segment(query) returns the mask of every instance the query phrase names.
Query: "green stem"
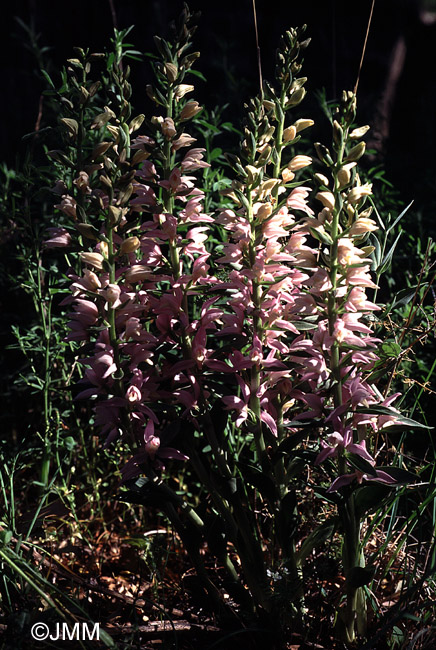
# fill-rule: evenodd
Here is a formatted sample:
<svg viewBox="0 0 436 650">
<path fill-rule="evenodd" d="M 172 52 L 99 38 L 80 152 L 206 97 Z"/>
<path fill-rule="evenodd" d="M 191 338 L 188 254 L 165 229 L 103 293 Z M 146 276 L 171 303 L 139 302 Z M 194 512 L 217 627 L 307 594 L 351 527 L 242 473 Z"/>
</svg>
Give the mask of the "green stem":
<svg viewBox="0 0 436 650">
<path fill-rule="evenodd" d="M 347 598 L 345 612 L 345 639 L 349 644 L 355 641 L 355 633 L 356 619 L 363 619 L 364 597 L 359 599 L 363 593 L 351 583 L 352 570 L 364 562 L 359 550 L 360 542 L 360 522 L 355 511 L 354 494 L 352 493 L 347 496 L 342 504 L 338 506 L 339 514 L 342 520 L 344 534 L 343 551 L 342 555 L 344 572 L 346 580 L 346 594 Z M 331 232 L 332 244 L 330 248 L 330 273 L 331 289 L 328 296 L 328 310 L 329 332 L 331 336 L 334 332 L 334 327 L 339 312 L 337 300 L 338 278 L 338 243 L 340 238 L 339 223 L 340 217 L 343 207 L 343 201 L 338 177 L 338 173 L 342 166 L 348 134 L 348 128 L 345 128 L 338 147 L 336 164 L 333 169 L 334 186 L 333 190 L 335 203 L 332 217 Z M 338 408 L 342 403 L 342 381 L 340 369 L 340 343 L 335 341 L 331 349 L 330 366 L 334 382 L 334 389 L 333 394 L 334 408 Z M 347 474 L 347 465 L 345 457 L 340 451 L 338 455 L 338 468 L 339 476 Z"/>
<path fill-rule="evenodd" d="M 262 431 L 261 412 L 260 400 L 258 396 L 260 385 L 260 364 L 255 363 L 251 370 L 251 385 L 250 408 L 253 412 L 255 416 L 255 422 L 254 437 L 257 454 L 257 460 L 262 463 L 264 459 L 266 447 Z M 262 328 L 260 315 L 262 306 L 262 296 L 261 287 L 256 278 L 252 278 L 252 300 L 254 305 L 253 316 L 253 345 L 255 336 L 261 341 L 263 340 Z M 249 261 L 252 269 L 256 261 L 256 251 L 255 247 L 256 231 L 254 220 L 251 191 L 247 191 L 248 204 L 247 217 L 251 227 L 251 235 L 249 247 Z"/>
</svg>

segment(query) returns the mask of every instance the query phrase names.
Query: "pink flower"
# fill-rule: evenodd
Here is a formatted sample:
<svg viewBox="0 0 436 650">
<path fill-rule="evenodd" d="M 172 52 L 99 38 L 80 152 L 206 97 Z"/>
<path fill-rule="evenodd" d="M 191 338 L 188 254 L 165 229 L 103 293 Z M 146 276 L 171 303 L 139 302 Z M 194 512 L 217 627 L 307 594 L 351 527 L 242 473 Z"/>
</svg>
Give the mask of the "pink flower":
<svg viewBox="0 0 436 650">
<path fill-rule="evenodd" d="M 51 248 L 66 247 L 70 246 L 72 242 L 72 238 L 70 233 L 64 228 L 60 227 L 51 227 L 46 229 L 50 239 L 44 240 L 43 244 L 44 248 Z"/>
<path fill-rule="evenodd" d="M 181 163 L 182 171 L 190 171 L 202 168 L 210 167 L 210 164 L 203 160 L 203 152 L 206 150 L 203 148 L 194 148 L 187 152 L 184 158 Z"/>
</svg>

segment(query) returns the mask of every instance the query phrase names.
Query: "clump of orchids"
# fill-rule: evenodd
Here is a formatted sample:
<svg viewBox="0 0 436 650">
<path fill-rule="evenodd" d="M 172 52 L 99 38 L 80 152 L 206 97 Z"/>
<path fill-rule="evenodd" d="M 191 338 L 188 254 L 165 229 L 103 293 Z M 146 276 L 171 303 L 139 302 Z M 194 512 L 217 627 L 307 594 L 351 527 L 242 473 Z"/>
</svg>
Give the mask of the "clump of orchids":
<svg viewBox="0 0 436 650">
<path fill-rule="evenodd" d="M 317 190 L 304 177 L 313 159 L 296 151 L 302 132 L 313 125 L 313 120 L 291 116 L 305 95 L 301 56 L 309 40 L 303 40 L 304 28 L 286 31 L 278 51 L 275 84 L 265 84 L 260 96 L 249 102 L 239 156 L 227 156 L 235 175 L 221 211 L 213 215 L 202 212 L 204 193 L 195 173 L 209 166 L 187 126 L 201 110 L 187 77 L 199 53 L 188 53 L 196 21 L 186 7 L 170 41 L 156 37 L 155 83 L 146 88 L 157 112 L 147 121 L 142 114 L 132 119 L 131 90 L 120 37 L 100 81 L 88 79 L 95 56 L 81 50 L 69 66 L 70 94 L 66 98 L 67 116 L 62 119 L 67 149 L 51 152 L 62 175 L 54 190 L 60 197 L 57 207 L 69 222 L 51 230 L 46 247 L 79 246 L 82 271 L 71 272 L 69 340 L 77 342 L 83 375 L 78 399 L 93 400 L 96 425 L 108 445 L 120 436 L 130 443 L 131 458 L 121 470 L 127 499 L 146 504 L 159 502 L 183 540 L 207 592 L 217 608 L 225 608 L 226 592 L 240 605 L 247 622 L 263 614 L 279 635 L 305 611 L 304 560 L 337 529 L 342 536 L 346 592 L 337 617 L 337 631 L 348 644 L 365 631 L 365 586 L 371 579 L 360 537 L 366 491 L 371 483 L 395 485 L 395 472 L 376 465 L 375 433 L 400 421 L 400 414 L 389 406 L 396 396 L 384 398 L 368 378 L 378 355 L 370 316 L 378 308 L 365 293 L 376 288 L 370 272 L 372 250 L 366 239 L 377 227 L 364 203 L 372 187 L 361 182 L 356 167 L 366 147 L 361 140 L 368 127 L 355 128 L 356 97 L 346 92 L 332 121 L 333 146 L 314 145 L 323 170 L 314 174 Z M 338 511 L 303 535 L 300 524 L 308 467 L 319 483 L 317 493 L 336 503 Z M 197 508 L 175 491 L 170 474 L 174 462 L 185 461 L 207 495 Z M 206 541 L 226 574 L 220 587 L 206 570 L 201 549 Z M 133 135 L 146 125 L 146 133 Z"/>
</svg>

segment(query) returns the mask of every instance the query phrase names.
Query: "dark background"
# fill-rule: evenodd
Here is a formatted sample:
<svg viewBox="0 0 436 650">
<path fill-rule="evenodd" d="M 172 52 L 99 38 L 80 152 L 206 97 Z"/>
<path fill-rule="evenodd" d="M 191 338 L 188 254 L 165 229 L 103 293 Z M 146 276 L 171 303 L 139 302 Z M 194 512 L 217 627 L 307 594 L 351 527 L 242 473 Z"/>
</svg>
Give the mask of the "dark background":
<svg viewBox="0 0 436 650">
<path fill-rule="evenodd" d="M 369 142 L 381 154 L 377 161 L 386 163 L 388 176 L 399 189 L 404 201 L 415 200 L 415 209 L 423 211 L 427 221 L 433 211 L 436 170 L 436 64 L 436 2 L 428 0 L 376 0 L 372 25 L 358 91 L 359 123 L 370 123 L 373 128 Z M 51 48 L 45 55 L 58 70 L 72 53 L 73 46 L 78 45 L 98 51 L 108 46 L 115 19 L 119 29 L 135 24 L 131 39 L 137 49 L 153 52 L 153 34 L 167 34 L 169 21 L 180 13 L 183 4 L 177 0 L 112 0 L 112 8 L 109 0 L 75 0 L 74 4 L 52 0 L 17 0 L 2 7 L 0 75 L 2 81 L 0 159 L 13 166 L 23 133 L 32 132 L 37 118 L 42 85 L 35 72 L 36 59 L 29 49 L 29 37 L 14 19 L 16 15 L 39 34 L 39 46 Z M 319 110 L 312 91 L 324 87 L 329 100 L 338 97 L 341 90 L 354 88 L 372 0 L 307 0 L 300 2 L 273 0 L 257 0 L 258 23 L 264 78 L 272 77 L 275 51 L 281 33 L 290 26 L 307 23 L 312 42 L 307 52 L 303 73 L 309 78 L 307 112 Z M 210 107 L 228 102 L 232 107 L 225 118 L 234 120 L 243 103 L 258 87 L 256 52 L 251 0 L 221 0 L 217 2 L 191 0 L 189 8 L 203 12 L 194 47 L 202 52 L 198 67 L 207 78 L 209 84 L 197 83 L 195 97 Z M 149 105 L 143 88 L 151 78 L 148 63 L 133 65 L 134 104 L 139 112 L 147 112 Z"/>
</svg>

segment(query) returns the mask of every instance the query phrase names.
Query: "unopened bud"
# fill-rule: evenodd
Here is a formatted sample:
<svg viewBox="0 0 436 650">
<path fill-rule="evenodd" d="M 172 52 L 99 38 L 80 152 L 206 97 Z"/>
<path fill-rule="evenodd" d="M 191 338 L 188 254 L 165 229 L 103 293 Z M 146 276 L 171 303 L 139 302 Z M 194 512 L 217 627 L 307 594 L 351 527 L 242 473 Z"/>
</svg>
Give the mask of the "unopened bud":
<svg viewBox="0 0 436 650">
<path fill-rule="evenodd" d="M 288 126 L 283 132 L 283 141 L 285 142 L 289 142 L 294 140 L 296 136 L 297 132 L 297 130 L 295 126 Z"/>
<path fill-rule="evenodd" d="M 329 210 L 333 211 L 335 206 L 335 198 L 332 192 L 324 191 L 320 192 L 318 192 L 315 197 L 317 199 L 322 203 L 324 207 L 328 208 Z"/>
<path fill-rule="evenodd" d="M 160 446 L 160 440 L 157 436 L 152 436 L 145 444 L 145 449 L 147 453 L 150 457 L 152 459 L 154 459 L 155 455 L 158 450 Z"/>
<path fill-rule="evenodd" d="M 345 159 L 345 162 L 351 162 L 358 161 L 363 155 L 365 151 L 366 147 L 366 143 L 364 142 L 360 142 L 360 143 L 354 146 L 349 152 Z"/>
<path fill-rule="evenodd" d="M 337 176 L 339 183 L 339 188 L 342 189 L 350 183 L 351 179 L 351 169 L 356 166 L 356 162 L 352 162 L 354 163 L 349 163 L 343 166 L 338 172 Z"/>
<path fill-rule="evenodd" d="M 109 206 L 108 208 L 108 212 L 109 222 L 111 226 L 113 226 L 119 223 L 121 216 L 122 211 L 121 208 L 114 206 Z"/>
<path fill-rule="evenodd" d="M 94 160 L 105 153 L 109 148 L 113 146 L 113 142 L 101 142 L 98 144 L 94 147 L 91 157 L 93 161 Z"/>
<path fill-rule="evenodd" d="M 104 259 L 102 255 L 99 253 L 85 252 L 81 252 L 80 255 L 82 262 L 86 263 L 100 270 L 103 268 L 103 263 Z"/>
<path fill-rule="evenodd" d="M 119 139 L 119 127 L 113 126 L 115 125 L 108 124 L 106 128 L 107 128 L 110 133 L 113 137 L 116 143 Z"/>
<path fill-rule="evenodd" d="M 295 127 L 297 132 L 298 133 L 303 130 L 314 125 L 314 121 L 310 119 L 298 119 L 294 124 Z"/>
<path fill-rule="evenodd" d="M 341 126 L 337 121 L 338 120 L 334 120 L 333 123 L 333 139 L 334 143 L 340 146 L 342 142 L 343 138 L 343 130 Z"/>
<path fill-rule="evenodd" d="M 128 283 L 132 283 L 139 282 L 144 280 L 150 276 L 150 268 L 140 264 L 136 264 L 131 266 L 127 271 L 125 275 L 125 278 Z"/>
<path fill-rule="evenodd" d="M 247 173 L 247 184 L 251 186 L 252 185 L 253 185 L 258 181 L 259 177 L 259 170 L 255 167 L 251 165 L 247 165 L 245 168 L 245 172 Z"/>
<path fill-rule="evenodd" d="M 106 289 L 105 292 L 105 296 L 108 302 L 112 305 L 118 301 L 121 291 L 121 287 L 120 289 L 119 285 L 113 284 L 109 284 Z"/>
<path fill-rule="evenodd" d="M 300 87 L 291 95 L 287 103 L 286 108 L 291 108 L 289 107 L 297 106 L 303 99 L 305 97 L 306 91 L 304 87 Z"/>
<path fill-rule="evenodd" d="M 172 83 L 176 80 L 178 72 L 178 69 L 176 65 L 172 63 L 165 63 L 164 65 L 166 76 L 169 82 Z"/>
<path fill-rule="evenodd" d="M 130 134 L 139 129 L 143 122 L 145 118 L 145 114 L 141 114 L 134 118 L 133 118 L 129 124 L 129 132 Z"/>
<path fill-rule="evenodd" d="M 80 223 L 76 223 L 75 226 L 82 236 L 83 236 L 88 239 L 94 240 L 98 240 L 98 232 L 96 228 L 90 224 Z"/>
<path fill-rule="evenodd" d="M 347 196 L 347 200 L 349 204 L 353 204 L 358 202 L 364 197 L 372 194 L 372 184 L 368 183 L 361 186 L 355 187 L 349 192 Z"/>
<path fill-rule="evenodd" d="M 328 187 L 329 185 L 329 179 L 324 175 L 320 173 L 316 173 L 314 176 L 314 177 L 320 185 L 322 185 Z"/>
<path fill-rule="evenodd" d="M 286 168 L 282 171 L 282 178 L 285 183 L 291 182 L 295 177 L 295 175 L 290 169 Z"/>
<path fill-rule="evenodd" d="M 369 124 L 355 129 L 349 134 L 349 138 L 352 139 L 359 139 L 365 135 L 370 128 Z"/>
<path fill-rule="evenodd" d="M 261 167 L 267 164 L 269 160 L 271 153 L 271 148 L 268 144 L 263 150 L 257 161 L 257 166 Z"/>
<path fill-rule="evenodd" d="M 182 121 L 190 119 L 199 113 L 202 109 L 198 102 L 193 100 L 189 100 L 183 108 L 180 114 L 180 118 Z"/>
<path fill-rule="evenodd" d="M 109 248 L 107 242 L 103 241 L 100 244 L 100 250 L 103 257 L 107 259 L 109 256 Z"/>
<path fill-rule="evenodd" d="M 101 283 L 97 275 L 92 271 L 88 269 L 84 269 L 84 279 L 87 286 L 88 287 L 92 290 L 96 290 L 100 288 L 101 288 Z"/>
<path fill-rule="evenodd" d="M 273 210 L 271 203 L 265 203 L 261 205 L 257 211 L 256 216 L 256 217 L 260 223 L 261 222 L 268 218 L 272 213 L 272 208 Z"/>
<path fill-rule="evenodd" d="M 176 134 L 176 130 L 173 119 L 169 117 L 168 117 L 163 120 L 163 121 L 161 125 L 161 129 L 164 136 L 169 140 L 173 138 Z"/>
<path fill-rule="evenodd" d="M 273 102 L 269 100 L 264 100 L 263 103 L 263 105 L 267 111 L 273 110 L 275 106 L 274 102 Z"/>
<path fill-rule="evenodd" d="M 329 149 L 324 145 L 320 143 L 314 143 L 314 146 L 319 159 L 325 164 L 328 166 L 332 166 L 333 164 L 333 160 L 330 153 Z"/>
<path fill-rule="evenodd" d="M 192 85 L 184 84 L 180 84 L 175 87 L 174 92 L 176 100 L 180 99 L 186 94 L 193 91 L 194 90 L 194 86 Z"/>
<path fill-rule="evenodd" d="M 287 167 L 292 171 L 296 171 L 305 167 L 309 166 L 312 162 L 312 158 L 308 156 L 302 155 L 297 155 L 288 163 Z"/>
<path fill-rule="evenodd" d="M 137 236 L 133 236 L 123 241 L 120 247 L 120 253 L 122 254 L 126 254 L 131 253 L 137 250 L 140 246 L 140 241 Z"/>
</svg>

